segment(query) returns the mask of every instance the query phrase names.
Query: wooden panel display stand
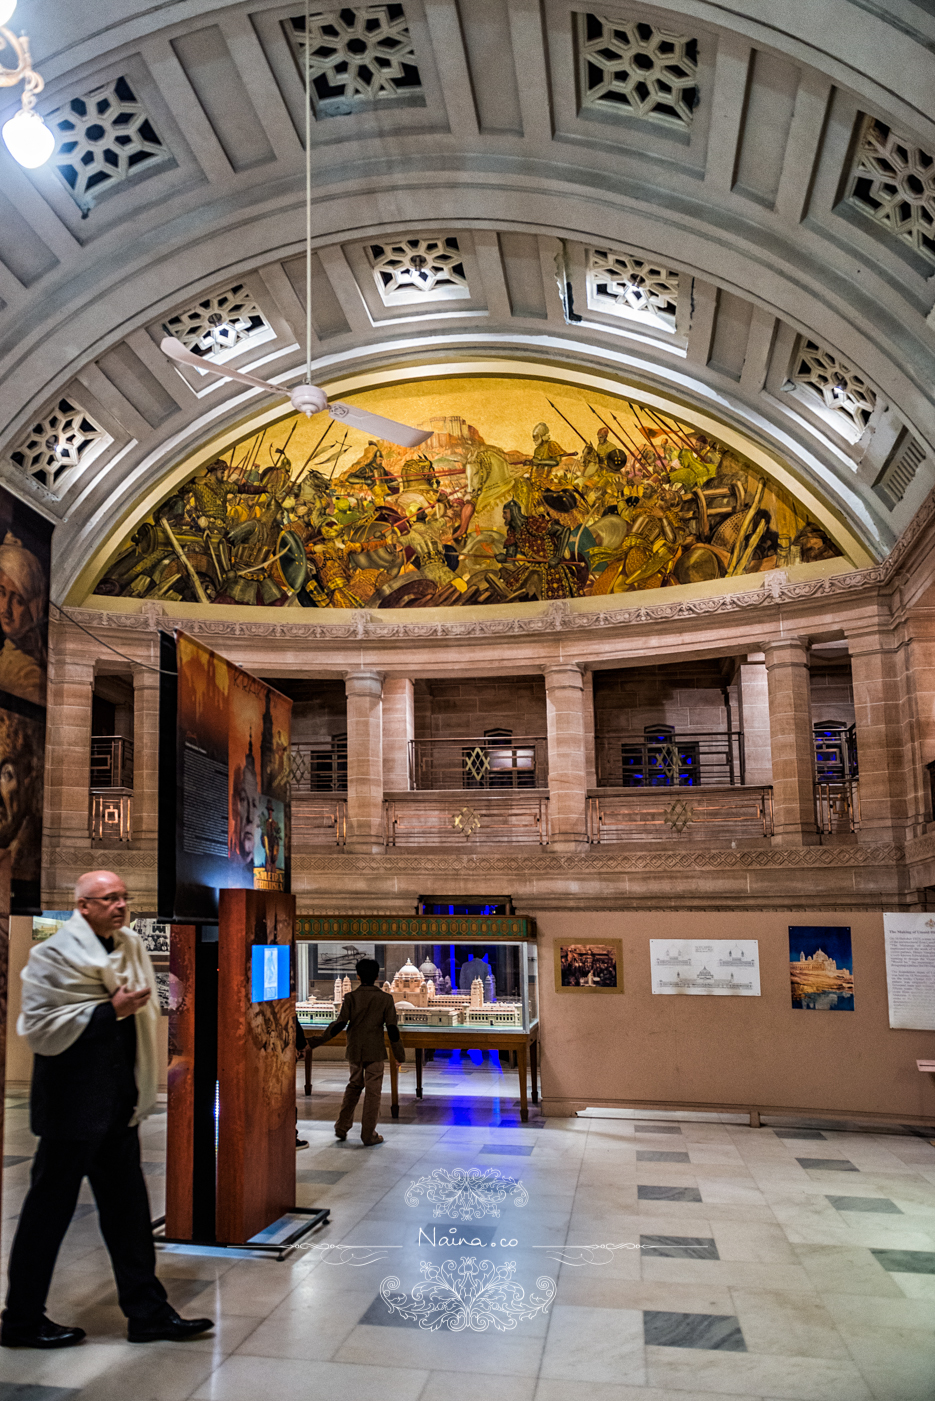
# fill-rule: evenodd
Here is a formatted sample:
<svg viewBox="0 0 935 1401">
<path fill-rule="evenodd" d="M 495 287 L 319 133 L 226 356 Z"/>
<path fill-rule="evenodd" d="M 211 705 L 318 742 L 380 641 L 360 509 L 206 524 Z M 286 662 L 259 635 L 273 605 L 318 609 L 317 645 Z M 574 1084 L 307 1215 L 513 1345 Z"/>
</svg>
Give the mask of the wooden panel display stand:
<svg viewBox="0 0 935 1401">
<path fill-rule="evenodd" d="M 252 961 L 254 945 L 287 945 L 293 967 L 294 897 L 280 893 L 235 889 L 221 891 L 218 926 L 173 926 L 171 948 L 172 1010 L 170 1014 L 170 1043 L 165 1240 L 281 1251 L 312 1227 L 327 1219 L 327 1210 L 306 1211 L 295 1208 L 295 1013 L 294 982 L 289 997 L 253 1002 Z M 291 1235 L 256 1245 L 253 1238 L 287 1215 L 304 1217 Z"/>
</svg>

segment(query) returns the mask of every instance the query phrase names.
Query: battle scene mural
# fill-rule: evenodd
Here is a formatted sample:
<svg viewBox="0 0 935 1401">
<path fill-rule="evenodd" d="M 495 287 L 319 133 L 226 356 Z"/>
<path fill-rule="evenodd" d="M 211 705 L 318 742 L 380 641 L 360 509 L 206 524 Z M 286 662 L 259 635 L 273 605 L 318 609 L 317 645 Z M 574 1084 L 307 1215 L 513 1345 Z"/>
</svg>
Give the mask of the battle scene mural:
<svg viewBox="0 0 935 1401">
<path fill-rule="evenodd" d="M 355 609 L 462 606 L 599 596 L 698 583 L 842 556 L 842 550 L 787 489 L 739 451 L 675 418 L 608 394 L 538 380 L 477 377 L 434 381 L 359 395 L 360 404 L 433 431 L 421 450 L 402 449 L 318 415 L 309 420 L 291 412 L 266 429 L 241 437 L 171 493 L 119 548 L 95 588 L 97 595 L 223 604 Z"/>
</svg>

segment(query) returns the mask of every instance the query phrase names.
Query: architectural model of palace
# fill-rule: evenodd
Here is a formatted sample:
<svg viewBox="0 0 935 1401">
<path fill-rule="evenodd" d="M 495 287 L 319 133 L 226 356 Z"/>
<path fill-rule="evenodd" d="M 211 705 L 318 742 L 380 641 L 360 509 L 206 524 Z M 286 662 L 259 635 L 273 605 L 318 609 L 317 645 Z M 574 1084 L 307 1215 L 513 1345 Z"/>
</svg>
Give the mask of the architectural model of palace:
<svg viewBox="0 0 935 1401">
<path fill-rule="evenodd" d="M 391 982 L 383 983 L 383 990 L 391 994 L 396 1005 L 398 1022 L 402 1026 L 456 1027 L 461 1025 L 480 1028 L 523 1027 L 522 1002 L 486 1001 L 484 982 L 480 977 L 473 980 L 470 993 L 436 992 L 436 982 L 407 960 Z M 335 979 L 334 1000 L 296 1002 L 299 1020 L 305 1025 L 327 1025 L 336 1017 L 345 993 L 351 992 L 350 978 Z M 432 965 L 428 970 L 437 972 Z"/>
</svg>

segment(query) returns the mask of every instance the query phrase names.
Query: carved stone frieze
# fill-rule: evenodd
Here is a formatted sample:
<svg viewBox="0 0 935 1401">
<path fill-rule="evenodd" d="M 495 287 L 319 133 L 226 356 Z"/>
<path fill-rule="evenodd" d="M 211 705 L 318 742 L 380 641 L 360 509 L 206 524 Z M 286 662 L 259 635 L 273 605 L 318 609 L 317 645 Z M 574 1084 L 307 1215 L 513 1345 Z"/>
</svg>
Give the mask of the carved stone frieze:
<svg viewBox="0 0 935 1401">
<path fill-rule="evenodd" d="M 587 852 L 576 854 L 520 853 L 492 853 L 489 848 L 474 855 L 460 852 L 434 852 L 430 861 L 434 870 L 445 869 L 448 873 L 476 873 L 481 865 L 485 872 L 526 874 L 563 873 L 579 877 L 610 872 L 733 870 L 765 870 L 868 867 L 901 865 L 905 860 L 905 848 L 889 844 L 877 846 L 787 847 L 766 849 L 713 849 L 694 851 Z M 349 853 L 293 856 L 293 873 L 326 876 L 356 873 L 425 872 L 426 854 L 392 852 L 382 855 Z"/>
<path fill-rule="evenodd" d="M 785 605 L 807 603 L 868 592 L 887 583 L 895 570 L 892 555 L 886 563 L 821 579 L 790 581 L 782 571 L 764 575 L 763 588 L 703 598 L 675 599 L 670 603 L 586 612 L 575 611 L 567 600 L 551 601 L 541 613 L 451 622 L 383 621 L 385 615 L 365 610 L 353 610 L 346 621 L 330 624 L 234 620 L 222 617 L 175 618 L 156 605 L 150 605 L 139 614 L 112 613 L 84 608 L 70 608 L 66 615 L 86 628 L 140 632 L 178 628 L 201 637 L 236 637 L 294 641 L 397 641 L 440 640 L 583 632 L 689 620 Z"/>
</svg>

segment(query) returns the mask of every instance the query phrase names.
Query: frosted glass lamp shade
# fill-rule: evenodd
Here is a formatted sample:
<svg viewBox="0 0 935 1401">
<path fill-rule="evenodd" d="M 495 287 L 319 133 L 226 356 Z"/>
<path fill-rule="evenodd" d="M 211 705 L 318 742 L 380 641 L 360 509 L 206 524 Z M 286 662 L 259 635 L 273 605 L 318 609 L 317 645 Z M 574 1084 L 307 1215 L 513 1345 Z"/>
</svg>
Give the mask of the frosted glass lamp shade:
<svg viewBox="0 0 935 1401">
<path fill-rule="evenodd" d="M 16 7 L 16 0 L 0 0 L 0 26 L 6 26 L 13 14 Z"/>
<path fill-rule="evenodd" d="M 36 112 L 22 109 L 2 126 L 3 140 L 16 161 L 26 169 L 34 169 L 44 164 L 53 153 L 56 138 Z"/>
</svg>

